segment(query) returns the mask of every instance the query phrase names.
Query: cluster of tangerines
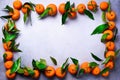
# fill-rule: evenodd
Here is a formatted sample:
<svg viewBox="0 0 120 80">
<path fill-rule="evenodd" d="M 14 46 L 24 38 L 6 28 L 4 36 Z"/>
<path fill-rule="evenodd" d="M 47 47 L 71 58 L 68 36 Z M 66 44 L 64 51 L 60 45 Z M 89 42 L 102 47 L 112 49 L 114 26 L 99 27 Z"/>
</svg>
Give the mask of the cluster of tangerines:
<svg viewBox="0 0 120 80">
<path fill-rule="evenodd" d="M 34 5 L 33 3 L 28 3 L 28 2 L 23 5 L 22 6 L 22 2 L 19 0 L 15 0 L 13 3 L 13 5 L 14 9 L 11 9 L 8 5 L 7 8 L 10 12 L 10 18 L 3 28 L 3 32 L 4 38 L 2 39 L 3 41 L 3 46 L 5 50 L 5 52 L 3 55 L 4 61 L 4 65 L 6 69 L 6 76 L 11 79 L 15 78 L 16 74 L 17 73 L 26 76 L 32 76 L 32 78 L 39 78 L 41 73 L 44 73 L 46 77 L 50 78 L 56 75 L 59 78 L 64 78 L 67 72 L 67 70 L 70 74 L 78 76 L 83 74 L 84 73 L 86 74 L 91 73 L 94 75 L 98 75 L 100 74 L 105 77 L 107 77 L 109 74 L 109 70 L 114 68 L 114 60 L 119 50 L 115 52 L 115 42 L 114 44 L 116 32 L 114 31 L 117 29 L 114 21 L 116 17 L 116 16 L 115 12 L 111 10 L 109 2 L 101 2 L 100 5 L 100 9 L 106 14 L 103 16 L 103 20 L 106 21 L 104 25 L 101 25 L 96 28 L 93 32 L 92 34 L 104 33 L 103 34 L 101 41 L 105 43 L 106 47 L 105 56 L 106 59 L 104 61 L 92 53 L 91 54 L 94 59 L 98 61 L 103 61 L 103 63 L 102 64 L 106 67 L 102 70 L 96 62 L 83 62 L 80 66 L 78 60 L 74 58 L 71 58 L 73 64 L 69 64 L 68 61 L 68 59 L 64 62 L 62 66 L 55 69 L 54 67 L 50 66 L 47 65 L 45 60 L 44 59 L 40 59 L 40 61 L 36 60 L 34 60 L 32 61 L 33 69 L 29 67 L 21 67 L 21 58 L 19 58 L 15 61 L 14 62 L 12 61 L 13 57 L 13 52 L 20 52 L 22 51 L 18 49 L 19 44 L 16 44 L 15 40 L 18 36 L 19 35 L 19 31 L 16 26 L 14 21 L 12 20 L 18 20 L 20 16 L 20 14 L 19 10 L 23 10 L 21 11 L 25 14 L 24 17 L 29 15 L 29 13 L 35 6 L 35 10 L 38 14 L 42 14 L 41 17 L 44 17 L 44 15 L 49 14 L 47 15 L 53 16 L 57 14 L 57 8 L 55 4 L 49 4 L 45 10 L 44 7 L 42 4 L 38 4 Z M 69 18 L 75 18 L 76 16 L 76 12 L 77 10 L 80 14 L 84 14 L 85 9 L 86 11 L 86 6 L 83 4 L 79 4 L 76 10 L 73 6 L 69 7 L 69 3 L 64 3 L 60 4 L 58 9 L 61 14 L 65 14 L 66 12 L 71 14 L 68 14 Z M 90 0 L 87 5 L 88 9 L 92 11 L 96 11 L 98 6 L 97 7 L 97 3 L 93 0 Z M 56 66 L 57 62 L 55 58 L 51 57 L 51 59 Z M 67 4 L 69 8 L 67 9 L 67 8 Z M 26 20 L 26 18 L 23 19 Z M 65 10 L 69 10 L 67 11 Z"/>
</svg>

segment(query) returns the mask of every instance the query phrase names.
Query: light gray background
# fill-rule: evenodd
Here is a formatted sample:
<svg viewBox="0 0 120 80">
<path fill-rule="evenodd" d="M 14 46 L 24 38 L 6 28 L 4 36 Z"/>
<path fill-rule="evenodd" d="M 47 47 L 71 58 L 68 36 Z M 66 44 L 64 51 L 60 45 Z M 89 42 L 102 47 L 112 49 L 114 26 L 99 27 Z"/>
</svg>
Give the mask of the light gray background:
<svg viewBox="0 0 120 80">
<path fill-rule="evenodd" d="M 78 14 L 77 18 L 74 20 L 68 20 L 66 25 L 61 25 L 61 16 L 58 12 L 57 16 L 53 17 L 48 17 L 42 20 L 40 20 L 36 17 L 39 16 L 34 12 L 32 12 L 32 26 L 29 24 L 23 24 L 23 16 L 21 12 L 21 18 L 16 22 L 18 29 L 20 29 L 21 30 L 19 38 L 18 37 L 17 42 L 20 42 L 20 46 L 19 48 L 24 52 L 20 53 L 15 53 L 14 58 L 14 60 L 19 57 L 21 56 L 22 58 L 22 65 L 31 66 L 31 63 L 32 59 L 37 59 L 43 58 L 47 60 L 48 65 L 52 65 L 55 67 L 62 66 L 61 65 L 65 60 L 66 58 L 71 56 L 76 58 L 79 59 L 79 63 L 81 63 L 85 61 L 93 61 L 92 57 L 90 56 L 90 52 L 92 52 L 104 59 L 103 53 L 105 48 L 104 43 L 103 45 L 100 41 L 100 37 L 101 35 L 90 36 L 91 33 L 96 26 L 103 23 L 101 19 L 101 12 L 99 9 L 98 11 L 95 15 L 94 13 L 95 20 L 94 21 L 90 20 L 87 16 L 81 15 Z M 119 66 L 120 66 L 119 62 L 120 58 L 118 54 L 118 57 L 117 57 L 114 70 L 112 70 L 109 77 L 105 78 L 98 76 L 97 77 L 92 75 L 91 74 L 82 76 L 78 79 L 68 73 L 64 80 L 119 80 L 120 71 Z M 0 80 L 7 80 L 5 74 L 5 69 L 3 65 L 3 60 L 2 56 L 4 52 L 4 50 L 2 46 L 2 41 L 1 39 L 0 46 L 0 72 L 1 70 L 0 76 Z M 119 27 L 120 23 L 119 22 L 120 18 L 119 13 L 120 11 L 118 7 L 120 6 L 120 1 L 118 0 L 111 0 L 112 4 L 112 8 L 117 14 L 116 26 L 120 29 Z M 26 1 L 21 1 L 23 2 L 32 1 L 30 2 L 41 3 L 45 5 L 45 6 L 49 4 L 50 3 L 54 3 L 58 6 L 61 2 L 64 2 L 68 0 L 63 0 L 59 1 L 55 0 L 24 0 Z M 2 11 L 1 11 L 8 3 L 11 7 L 12 6 L 12 2 L 15 0 L 1 0 L 0 2 L 0 16 L 7 14 Z M 58 62 L 58 66 L 54 66 L 52 62 L 50 61 L 49 56 L 52 56 L 56 58 Z M 32 80 L 31 78 L 27 78 L 22 76 L 16 75 L 18 76 L 14 79 L 17 80 Z M 47 78 L 42 74 L 39 80 L 59 80 L 58 78 L 54 77 L 53 79 L 49 79 Z M 1 30 L 0 33 L 0 38 L 2 38 L 2 28 L 6 21 L 0 19 Z M 81 0 L 77 1 L 71 0 L 71 2 L 75 2 L 77 6 L 78 3 L 85 3 L 85 4 L 89 1 L 87 0 Z M 118 43 L 120 43 L 119 40 L 120 36 L 118 33 L 118 38 L 116 42 L 117 49 L 118 48 L 120 48 Z M 107 1 L 105 0 L 104 0 L 95 1 L 99 4 L 102 1 Z M 69 60 L 70 62 L 72 61 L 70 60 Z"/>
</svg>

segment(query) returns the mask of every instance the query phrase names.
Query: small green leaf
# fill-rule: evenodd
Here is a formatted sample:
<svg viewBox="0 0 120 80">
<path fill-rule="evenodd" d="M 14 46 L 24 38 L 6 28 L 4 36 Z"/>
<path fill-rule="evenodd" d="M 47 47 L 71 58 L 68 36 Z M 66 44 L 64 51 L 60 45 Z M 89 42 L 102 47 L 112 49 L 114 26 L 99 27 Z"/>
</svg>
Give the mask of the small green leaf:
<svg viewBox="0 0 120 80">
<path fill-rule="evenodd" d="M 103 11 L 102 14 L 102 21 L 106 23 L 107 22 L 106 19 L 106 14 L 105 16 L 106 12 Z"/>
<path fill-rule="evenodd" d="M 117 56 L 120 51 L 120 49 L 119 49 L 115 51 L 115 55 Z"/>
<path fill-rule="evenodd" d="M 31 77 L 32 76 L 34 75 L 34 70 L 28 67 L 25 67 L 25 68 Z"/>
<path fill-rule="evenodd" d="M 103 32 L 108 28 L 108 24 L 102 24 L 98 26 L 97 27 L 97 28 L 93 31 L 91 35 L 98 34 L 102 33 Z"/>
<path fill-rule="evenodd" d="M 98 57 L 92 53 L 91 52 L 92 57 L 97 61 L 104 61 Z"/>
<path fill-rule="evenodd" d="M 115 28 L 114 32 L 114 36 L 112 40 L 113 41 L 115 41 L 118 33 L 118 28 Z"/>
<path fill-rule="evenodd" d="M 24 74 L 24 69 L 20 68 L 17 70 L 18 75 L 19 74 Z"/>
<path fill-rule="evenodd" d="M 13 8 L 7 5 L 6 6 L 4 9 L 6 9 L 10 12 L 13 12 Z"/>
<path fill-rule="evenodd" d="M 26 22 L 28 15 L 28 13 L 25 13 L 24 16 L 23 20 L 24 18 L 24 24 Z"/>
<path fill-rule="evenodd" d="M 49 11 L 51 8 L 48 8 L 38 17 L 43 18 L 47 16 Z"/>
<path fill-rule="evenodd" d="M 29 2 L 30 7 L 31 5 L 31 10 L 34 11 L 35 4 L 31 2 Z"/>
<path fill-rule="evenodd" d="M 16 23 L 11 20 L 8 20 L 8 24 L 9 30 L 10 31 L 14 28 L 15 24 Z"/>
<path fill-rule="evenodd" d="M 80 69 L 77 76 L 83 75 L 84 73 L 84 69 Z"/>
<path fill-rule="evenodd" d="M 101 40 L 101 42 L 105 42 L 106 39 L 109 34 L 107 33 L 105 34 L 103 34 Z"/>
<path fill-rule="evenodd" d="M 111 4 L 110 0 L 108 2 L 108 6 L 109 4 L 107 11 L 110 12 L 111 10 Z"/>
<path fill-rule="evenodd" d="M 72 61 L 75 65 L 78 65 L 78 60 L 74 58 L 70 57 Z"/>
<path fill-rule="evenodd" d="M 93 15 L 89 10 L 85 10 L 84 12 L 90 19 L 94 20 L 94 16 Z"/>
<path fill-rule="evenodd" d="M 55 65 L 57 65 L 57 63 L 56 59 L 50 56 L 50 58 Z"/>
<path fill-rule="evenodd" d="M 101 74 L 105 73 L 110 70 L 109 69 L 108 67 L 107 67 L 103 69 L 100 73 Z"/>
<path fill-rule="evenodd" d="M 18 58 L 13 64 L 12 68 L 11 69 L 10 74 L 12 74 L 18 71 L 18 69 L 20 69 L 21 62 L 21 58 Z"/>
<path fill-rule="evenodd" d="M 8 19 L 12 17 L 12 15 L 7 15 L 5 16 L 0 16 L 0 18 L 3 18 Z"/>
<path fill-rule="evenodd" d="M 34 68 L 38 67 L 36 66 L 36 62 L 33 58 L 32 63 L 33 68 Z"/>
<path fill-rule="evenodd" d="M 14 44 L 11 48 L 12 51 L 15 52 L 22 52 L 19 48 L 18 50 L 19 44 L 18 42 L 18 44 Z"/>
<path fill-rule="evenodd" d="M 69 13 L 67 12 L 65 12 L 62 16 L 62 24 L 65 24 L 67 18 Z"/>
<path fill-rule="evenodd" d="M 67 1 L 65 5 L 65 10 L 68 11 L 69 10 L 71 6 L 70 5 L 70 1 Z"/>
<path fill-rule="evenodd" d="M 89 67 L 94 68 L 99 65 L 100 64 L 98 64 L 95 62 L 90 62 L 89 65 Z"/>
<path fill-rule="evenodd" d="M 105 64 L 109 62 L 111 57 L 109 55 L 109 58 L 108 56 L 102 64 Z"/>
<path fill-rule="evenodd" d="M 74 3 L 69 7 L 74 8 L 75 7 L 75 3 Z"/>
<path fill-rule="evenodd" d="M 61 70 L 62 68 L 62 73 L 63 73 L 67 70 L 68 66 L 69 66 L 68 61 L 69 58 L 65 59 L 67 60 L 62 64 Z"/>
<path fill-rule="evenodd" d="M 4 53 L 3 55 L 4 63 L 6 60 L 7 54 Z"/>
</svg>

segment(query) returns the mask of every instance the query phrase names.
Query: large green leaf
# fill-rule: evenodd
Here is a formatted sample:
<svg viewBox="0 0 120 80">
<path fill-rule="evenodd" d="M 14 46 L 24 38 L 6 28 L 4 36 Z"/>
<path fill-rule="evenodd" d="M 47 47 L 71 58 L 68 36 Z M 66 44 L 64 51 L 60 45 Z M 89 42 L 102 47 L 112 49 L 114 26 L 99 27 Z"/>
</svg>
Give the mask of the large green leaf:
<svg viewBox="0 0 120 80">
<path fill-rule="evenodd" d="M 68 60 L 70 58 L 65 59 L 67 60 L 62 64 L 61 70 L 62 68 L 62 72 L 63 74 L 66 70 L 67 72 L 68 65 L 69 67 Z"/>
<path fill-rule="evenodd" d="M 70 5 L 70 1 L 67 1 L 65 5 L 65 10 L 68 11 L 69 10 L 71 6 Z"/>
<path fill-rule="evenodd" d="M 23 19 L 25 24 L 26 20 L 27 22 L 28 13 L 25 13 Z"/>
<path fill-rule="evenodd" d="M 85 10 L 84 12 L 90 19 L 94 20 L 94 16 L 93 15 L 89 10 Z"/>
<path fill-rule="evenodd" d="M 92 53 L 91 52 L 92 57 L 97 61 L 103 61 L 103 60 Z"/>
<path fill-rule="evenodd" d="M 8 5 L 5 5 L 7 6 L 3 9 L 7 9 L 9 12 L 13 12 L 13 8 Z"/>
<path fill-rule="evenodd" d="M 21 62 L 21 58 L 18 58 L 13 64 L 12 68 L 11 69 L 10 74 L 17 72 L 18 69 L 20 69 Z"/>
<path fill-rule="evenodd" d="M 45 59 L 40 59 L 40 61 L 36 61 L 36 67 L 40 70 L 44 70 L 47 66 L 47 64 Z"/>
<path fill-rule="evenodd" d="M 101 34 L 102 33 L 108 28 L 108 24 L 102 24 L 98 26 L 97 26 L 95 30 L 93 31 L 91 35 L 97 34 Z"/>
</svg>

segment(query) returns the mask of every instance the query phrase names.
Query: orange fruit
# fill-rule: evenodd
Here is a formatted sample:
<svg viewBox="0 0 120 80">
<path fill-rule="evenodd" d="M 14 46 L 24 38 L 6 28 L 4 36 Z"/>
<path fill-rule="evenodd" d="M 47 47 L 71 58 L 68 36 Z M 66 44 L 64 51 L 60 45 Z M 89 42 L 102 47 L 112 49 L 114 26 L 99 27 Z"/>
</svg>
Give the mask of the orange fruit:
<svg viewBox="0 0 120 80">
<path fill-rule="evenodd" d="M 107 41 L 109 42 L 105 42 L 107 43 L 105 44 L 107 49 L 111 51 L 113 51 L 115 48 L 115 43 L 112 41 Z"/>
<path fill-rule="evenodd" d="M 64 14 L 65 12 L 65 3 L 62 3 L 60 4 L 58 9 L 61 14 Z"/>
<path fill-rule="evenodd" d="M 113 61 L 109 61 L 106 65 L 105 63 L 105 67 L 109 67 L 107 68 L 112 69 L 114 68 L 114 62 Z"/>
<path fill-rule="evenodd" d="M 18 10 L 20 10 L 22 6 L 22 2 L 19 0 L 15 0 L 13 3 L 13 7 Z"/>
<path fill-rule="evenodd" d="M 91 68 L 89 66 L 89 62 L 83 62 L 80 66 L 81 69 L 84 69 L 85 74 L 86 73 L 90 73 L 91 72 Z"/>
<path fill-rule="evenodd" d="M 54 67 L 50 66 L 48 66 L 45 70 L 44 74 L 45 72 L 45 76 L 47 76 L 49 78 L 54 76 L 55 75 L 55 71 Z"/>
<path fill-rule="evenodd" d="M 14 79 L 16 77 L 16 73 L 10 74 L 11 70 L 10 69 L 6 71 L 6 77 L 10 79 Z"/>
<path fill-rule="evenodd" d="M 113 30 L 116 26 L 115 22 L 111 21 L 108 22 L 109 29 L 108 27 L 109 30 Z"/>
<path fill-rule="evenodd" d="M 73 75 L 77 73 L 77 66 L 75 64 L 71 64 L 70 66 L 69 64 L 68 71 L 69 73 Z"/>
<path fill-rule="evenodd" d="M 116 13 L 113 11 L 109 11 L 111 12 L 106 12 L 106 16 L 107 20 L 112 21 L 114 21 L 116 18 Z"/>
<path fill-rule="evenodd" d="M 24 70 L 24 76 L 29 76 L 29 74 L 27 70 L 25 68 Z"/>
<path fill-rule="evenodd" d="M 93 0 L 92 0 L 88 2 L 87 6 L 89 10 L 94 11 L 97 9 L 97 3 Z"/>
<path fill-rule="evenodd" d="M 34 74 L 33 78 L 39 78 L 40 74 L 41 73 L 37 70 L 34 70 Z"/>
<path fill-rule="evenodd" d="M 64 78 L 66 74 L 66 72 L 62 73 L 62 71 L 61 67 L 58 67 L 56 70 L 56 76 L 59 78 Z"/>
<path fill-rule="evenodd" d="M 106 40 L 111 40 L 112 39 L 114 35 L 112 31 L 110 30 L 106 30 L 102 33 L 104 34 L 108 34 L 106 38 Z"/>
<path fill-rule="evenodd" d="M 5 50 L 6 51 L 10 51 L 10 46 L 12 42 L 10 41 L 3 43 L 3 47 Z"/>
<path fill-rule="evenodd" d="M 106 58 L 110 56 L 113 57 L 115 57 L 115 52 L 113 51 L 107 51 L 105 55 Z"/>
<path fill-rule="evenodd" d="M 109 75 L 109 71 L 106 72 L 102 74 L 103 77 L 107 77 Z"/>
<path fill-rule="evenodd" d="M 5 60 L 8 60 L 6 61 L 11 60 L 12 60 L 13 56 L 13 53 L 9 51 L 6 51 L 4 54 L 6 55 Z"/>
<path fill-rule="evenodd" d="M 86 6 L 83 4 L 78 4 L 77 8 L 78 12 L 78 13 L 83 14 L 84 14 L 85 9 L 86 11 Z"/>
<path fill-rule="evenodd" d="M 4 64 L 5 68 L 8 69 L 12 68 L 13 65 L 13 61 L 6 61 Z"/>
<path fill-rule="evenodd" d="M 55 16 L 57 13 L 57 6 L 54 4 L 50 4 L 46 7 L 51 9 L 49 10 L 48 14 L 51 16 Z"/>
<path fill-rule="evenodd" d="M 95 75 L 99 75 L 101 70 L 98 66 L 94 68 L 93 67 L 92 74 Z"/>
<path fill-rule="evenodd" d="M 104 11 L 107 10 L 109 5 L 108 2 L 104 1 L 100 3 L 100 9 Z"/>
<path fill-rule="evenodd" d="M 42 14 L 43 13 L 45 9 L 43 5 L 41 4 L 36 4 L 35 9 L 35 10 L 38 14 Z"/>
<path fill-rule="evenodd" d="M 10 12 L 9 15 L 12 15 L 12 20 L 18 20 L 20 18 L 20 14 L 19 10 L 15 9 L 14 8 L 13 12 Z"/>
<path fill-rule="evenodd" d="M 77 14 L 74 7 L 73 9 L 72 7 L 72 10 L 68 16 L 70 16 L 68 17 L 72 19 L 76 18 Z"/>
</svg>

